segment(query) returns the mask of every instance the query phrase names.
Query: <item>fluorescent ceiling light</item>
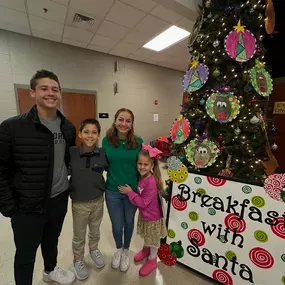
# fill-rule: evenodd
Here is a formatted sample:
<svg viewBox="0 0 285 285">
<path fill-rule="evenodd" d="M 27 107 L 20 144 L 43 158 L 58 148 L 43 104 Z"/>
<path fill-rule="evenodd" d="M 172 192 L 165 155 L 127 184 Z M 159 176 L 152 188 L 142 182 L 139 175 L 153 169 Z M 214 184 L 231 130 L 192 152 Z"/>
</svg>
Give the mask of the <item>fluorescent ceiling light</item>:
<svg viewBox="0 0 285 285">
<path fill-rule="evenodd" d="M 160 51 L 176 43 L 189 36 L 190 32 L 187 31 L 180 28 L 176 26 L 173 26 L 168 29 L 144 45 L 143 47 L 149 49 L 156 51 Z"/>
</svg>

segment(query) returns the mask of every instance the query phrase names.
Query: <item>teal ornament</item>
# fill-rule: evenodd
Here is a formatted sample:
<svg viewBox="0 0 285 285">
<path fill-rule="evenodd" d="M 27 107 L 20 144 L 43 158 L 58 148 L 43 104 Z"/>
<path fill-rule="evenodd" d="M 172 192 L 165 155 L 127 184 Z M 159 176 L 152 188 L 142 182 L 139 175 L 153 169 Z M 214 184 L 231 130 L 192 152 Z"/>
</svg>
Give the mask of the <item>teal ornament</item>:
<svg viewBox="0 0 285 285">
<path fill-rule="evenodd" d="M 185 156 L 179 156 L 180 161 L 184 161 L 185 160 Z"/>
<path fill-rule="evenodd" d="M 200 101 L 200 105 L 202 105 L 202 107 L 205 103 L 206 102 L 205 99 L 201 99 Z"/>
</svg>

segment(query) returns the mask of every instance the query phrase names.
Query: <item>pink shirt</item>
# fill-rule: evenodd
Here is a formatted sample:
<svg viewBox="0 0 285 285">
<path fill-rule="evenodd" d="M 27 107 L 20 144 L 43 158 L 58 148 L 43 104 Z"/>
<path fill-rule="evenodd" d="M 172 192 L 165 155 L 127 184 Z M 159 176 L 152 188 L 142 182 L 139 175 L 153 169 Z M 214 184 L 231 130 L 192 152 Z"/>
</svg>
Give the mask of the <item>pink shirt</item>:
<svg viewBox="0 0 285 285">
<path fill-rule="evenodd" d="M 131 203 L 139 208 L 140 213 L 144 220 L 152 221 L 156 221 L 162 219 L 162 212 L 158 194 L 158 189 L 154 175 L 143 179 L 141 179 L 138 184 L 138 189 L 137 193 L 133 191 L 131 191 L 127 194 L 129 198 Z"/>
</svg>

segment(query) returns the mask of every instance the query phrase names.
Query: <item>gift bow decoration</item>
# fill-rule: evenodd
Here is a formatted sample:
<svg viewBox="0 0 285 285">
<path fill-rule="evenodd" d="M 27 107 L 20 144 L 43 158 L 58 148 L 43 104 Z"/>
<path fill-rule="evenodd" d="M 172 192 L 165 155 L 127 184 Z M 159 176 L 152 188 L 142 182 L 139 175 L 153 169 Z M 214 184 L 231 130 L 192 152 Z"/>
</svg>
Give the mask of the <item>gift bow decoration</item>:
<svg viewBox="0 0 285 285">
<path fill-rule="evenodd" d="M 148 151 L 149 155 L 151 158 L 155 158 L 159 159 L 160 158 L 162 153 L 159 149 L 155 148 L 153 148 L 149 145 L 142 144 L 142 150 Z"/>
</svg>

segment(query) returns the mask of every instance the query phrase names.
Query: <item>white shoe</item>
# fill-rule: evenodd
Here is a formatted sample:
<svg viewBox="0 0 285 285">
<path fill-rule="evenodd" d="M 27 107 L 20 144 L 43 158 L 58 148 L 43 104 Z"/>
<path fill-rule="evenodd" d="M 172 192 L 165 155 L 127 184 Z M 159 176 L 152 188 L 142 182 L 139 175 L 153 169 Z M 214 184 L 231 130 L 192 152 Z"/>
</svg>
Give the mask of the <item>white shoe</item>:
<svg viewBox="0 0 285 285">
<path fill-rule="evenodd" d="M 130 266 L 130 263 L 128 253 L 129 251 L 125 249 L 123 252 L 121 257 L 120 268 L 121 271 L 124 272 L 128 270 Z"/>
<path fill-rule="evenodd" d="M 93 251 L 92 252 L 91 250 L 90 255 L 92 259 L 95 264 L 95 266 L 99 269 L 104 267 L 105 265 L 104 257 L 103 256 L 99 249 Z"/>
<path fill-rule="evenodd" d="M 75 276 L 73 272 L 68 270 L 64 270 L 58 267 L 54 267 L 56 268 L 51 272 L 48 274 L 44 272 L 43 273 L 43 281 L 46 282 L 57 282 L 62 285 L 68 285 L 72 284 L 75 280 Z"/>
<path fill-rule="evenodd" d="M 120 249 L 118 249 L 115 253 L 112 260 L 112 268 L 117 269 L 120 267 L 121 259 L 123 251 L 122 248 Z"/>
</svg>

